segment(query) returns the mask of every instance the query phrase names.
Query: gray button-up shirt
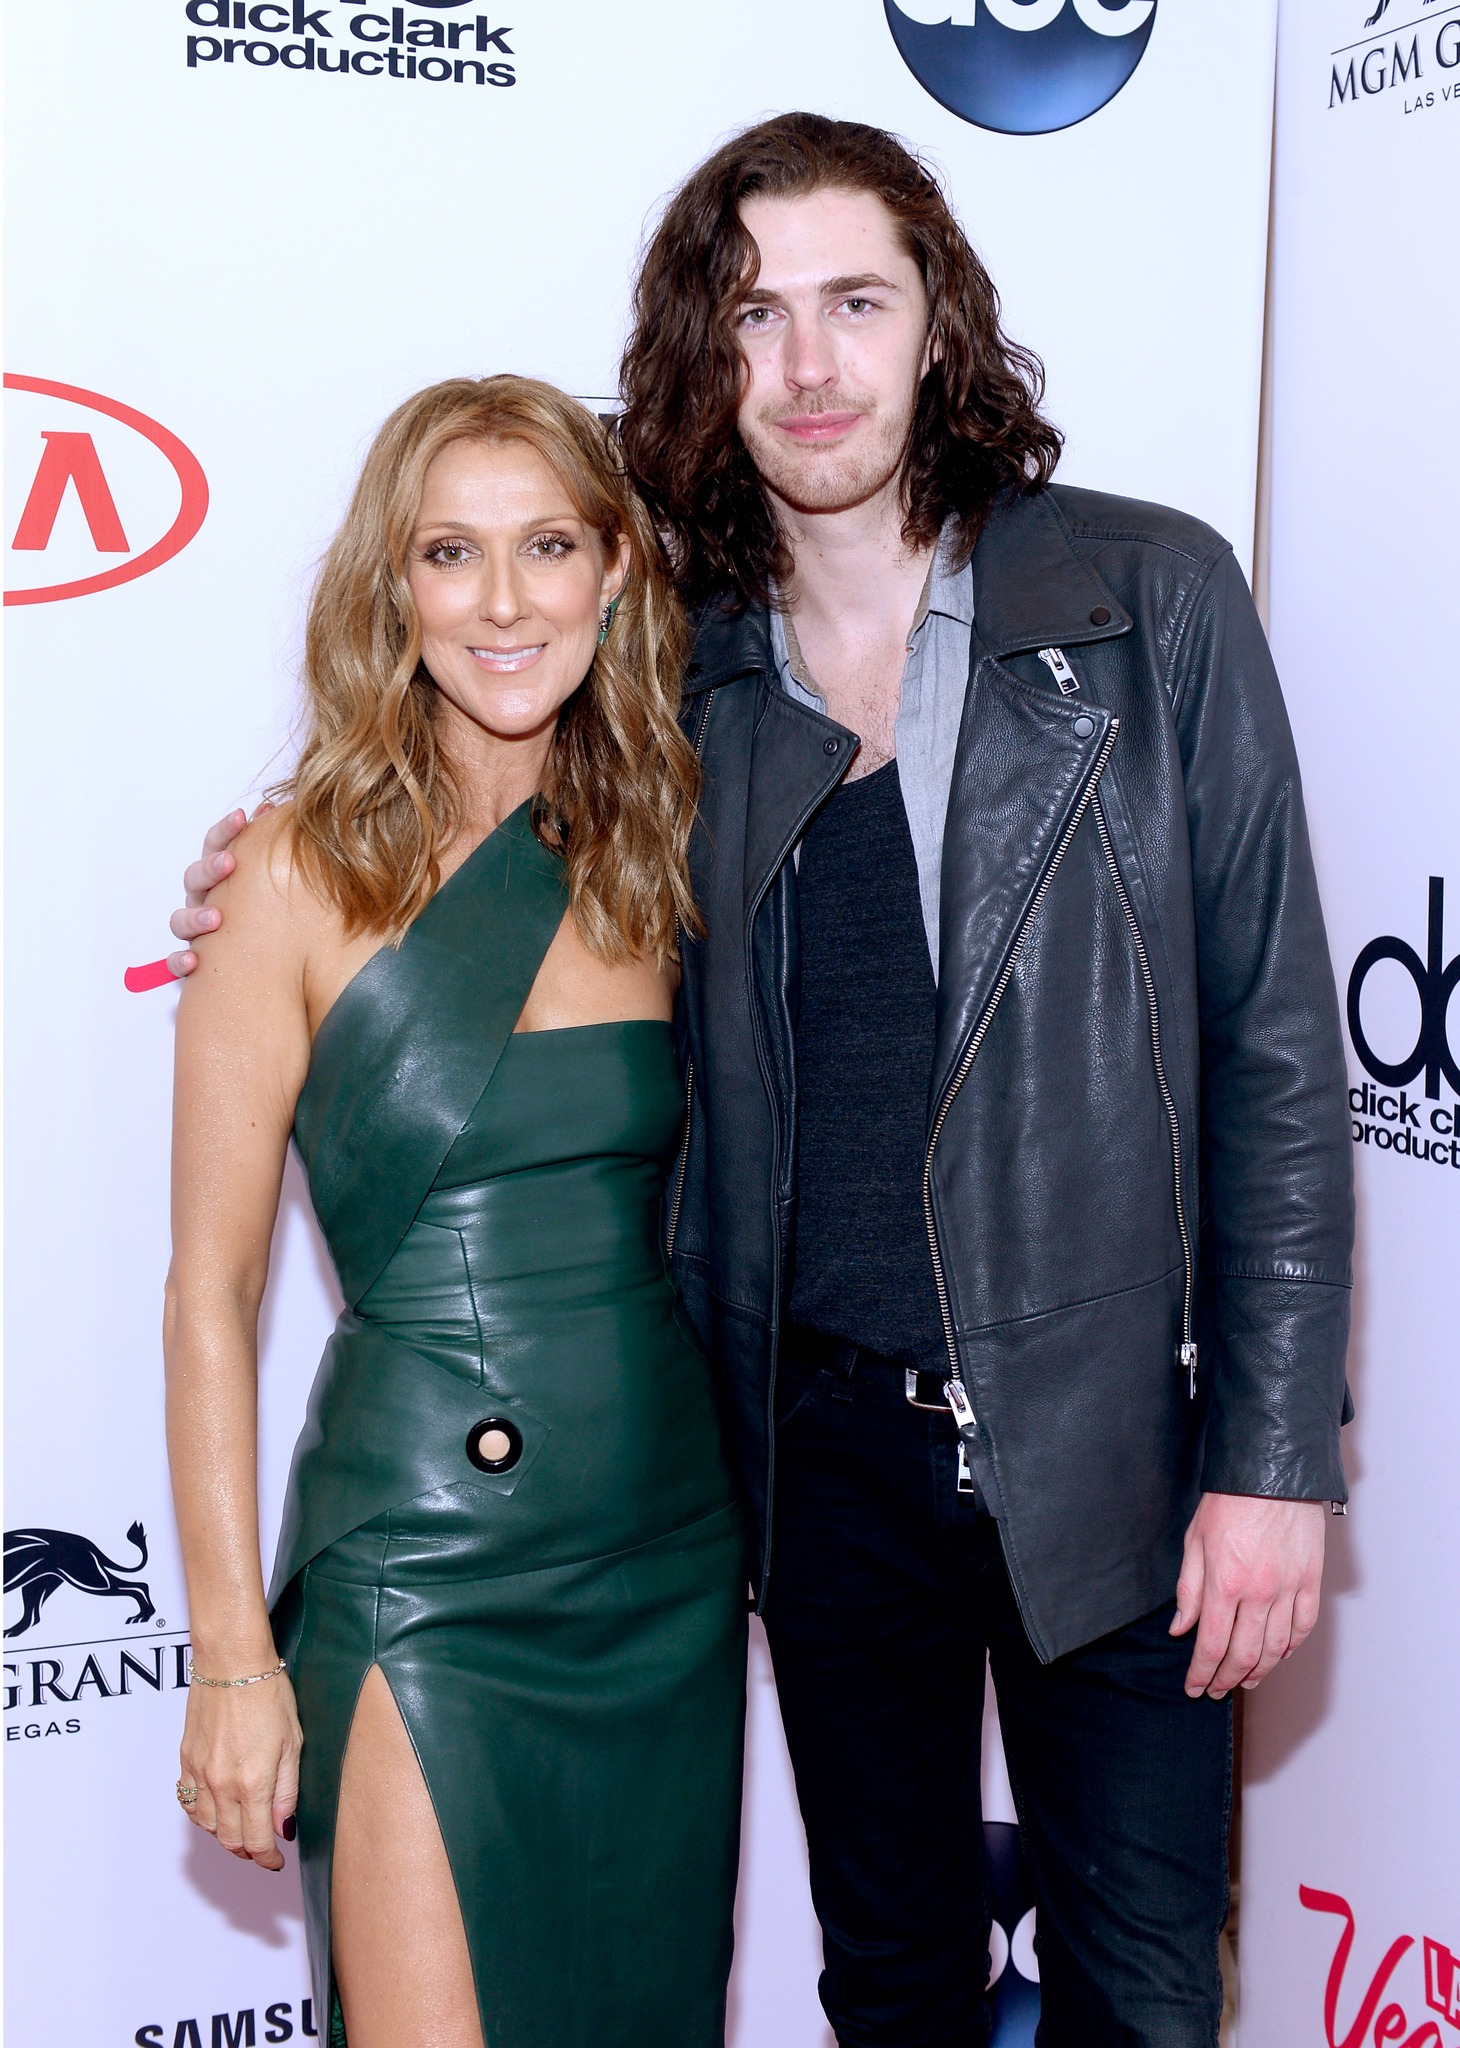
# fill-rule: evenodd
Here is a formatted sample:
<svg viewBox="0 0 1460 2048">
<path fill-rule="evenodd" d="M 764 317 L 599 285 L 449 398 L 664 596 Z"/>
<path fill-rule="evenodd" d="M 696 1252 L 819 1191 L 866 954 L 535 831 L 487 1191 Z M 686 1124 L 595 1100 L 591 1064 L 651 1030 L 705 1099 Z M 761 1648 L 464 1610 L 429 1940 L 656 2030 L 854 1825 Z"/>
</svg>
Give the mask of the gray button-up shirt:
<svg viewBox="0 0 1460 2048">
<path fill-rule="evenodd" d="M 974 610 L 971 564 L 954 572 L 945 559 L 953 535 L 945 527 L 909 634 L 894 735 L 899 781 L 915 852 L 926 935 L 935 981 L 939 963 L 939 917 L 942 845 L 954 760 L 968 682 Z M 792 624 L 773 605 L 770 617 L 772 645 L 783 689 L 799 702 L 825 715 L 826 706 L 800 656 Z"/>
</svg>

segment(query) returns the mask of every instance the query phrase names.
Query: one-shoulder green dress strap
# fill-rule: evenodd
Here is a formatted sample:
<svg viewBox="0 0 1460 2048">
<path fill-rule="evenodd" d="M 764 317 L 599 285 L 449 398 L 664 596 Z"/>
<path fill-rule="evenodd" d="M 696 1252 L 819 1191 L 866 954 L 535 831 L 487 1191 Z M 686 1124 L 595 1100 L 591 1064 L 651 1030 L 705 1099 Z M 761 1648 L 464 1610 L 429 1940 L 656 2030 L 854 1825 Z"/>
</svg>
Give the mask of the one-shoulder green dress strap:
<svg viewBox="0 0 1460 2048">
<path fill-rule="evenodd" d="M 565 864 L 536 839 L 530 800 L 510 815 L 442 886 L 410 927 L 399 947 L 386 945 L 367 962 L 330 1009 L 316 1037 L 305 1083 L 296 1105 L 294 1135 L 308 1174 L 311 1198 L 337 1269 L 346 1302 L 353 1308 L 388 1264 L 491 1079 L 567 906 Z"/>
</svg>

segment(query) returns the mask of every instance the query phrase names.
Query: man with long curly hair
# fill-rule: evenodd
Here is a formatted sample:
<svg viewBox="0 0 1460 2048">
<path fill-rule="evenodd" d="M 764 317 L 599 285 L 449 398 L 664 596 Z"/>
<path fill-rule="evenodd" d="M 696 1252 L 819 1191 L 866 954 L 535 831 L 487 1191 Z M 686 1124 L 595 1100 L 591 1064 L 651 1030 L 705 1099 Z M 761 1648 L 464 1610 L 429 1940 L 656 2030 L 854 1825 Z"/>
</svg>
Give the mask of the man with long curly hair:
<svg viewBox="0 0 1460 2048">
<path fill-rule="evenodd" d="M 1231 1691 L 1257 1684 L 1315 1623 L 1327 1506 L 1346 1492 L 1339 1454 L 1353 1208 L 1339 1023 L 1290 735 L 1262 632 L 1228 546 L 1176 512 L 1051 484 L 1061 438 L 1040 412 L 1041 366 L 1002 334 L 997 294 L 931 174 L 886 132 L 798 113 L 735 136 L 675 193 L 646 249 L 624 363 L 622 444 L 700 618 L 685 717 L 706 769 L 694 878 L 707 936 L 686 948 L 682 1035 L 693 1082 L 669 1225 L 675 1277 L 717 1360 L 762 1541 L 755 1573 L 810 1847 L 826 2009 L 845 2048 L 920 2048 L 984 2041 L 989 1918 L 980 1829 L 980 1726 L 987 1649 L 1036 1900 L 1045 2048 L 1215 2043 L 1231 1788 Z"/>
<path fill-rule="evenodd" d="M 704 936 L 684 939 L 679 1023 L 688 1079 L 684 1143 L 666 1198 L 666 1241 L 682 1296 L 714 1359 L 758 1538 L 753 1565 L 808 1837 L 825 1956 L 821 1996 L 842 2048 L 943 2048 L 987 2040 L 990 1916 L 979 1803 L 984 1660 L 989 1659 L 1036 1900 L 1044 2048 L 1212 2048 L 1219 2020 L 1234 1688 L 1255 1686 L 1314 1626 L 1329 1502 L 1339 1506 L 1353 1194 L 1339 1022 L 1290 732 L 1260 625 L 1227 543 L 1183 514 L 1052 483 L 1061 437 L 1042 415 L 1039 361 L 1003 335 L 996 292 L 929 170 L 885 131 L 793 113 L 732 138 L 674 194 L 645 252 L 623 371 L 622 447 L 699 622 L 683 715 L 705 776 L 690 864 Z M 193 901 L 228 864 L 226 823 L 189 879 Z M 184 940 L 214 921 L 195 907 L 173 921 Z"/>
</svg>

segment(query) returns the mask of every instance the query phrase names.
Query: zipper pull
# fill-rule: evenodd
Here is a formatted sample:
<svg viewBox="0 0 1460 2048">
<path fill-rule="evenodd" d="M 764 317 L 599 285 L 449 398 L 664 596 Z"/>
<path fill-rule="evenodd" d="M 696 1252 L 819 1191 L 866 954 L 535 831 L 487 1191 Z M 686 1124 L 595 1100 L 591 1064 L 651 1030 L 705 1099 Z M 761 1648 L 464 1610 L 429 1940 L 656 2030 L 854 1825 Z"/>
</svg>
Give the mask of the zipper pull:
<svg viewBox="0 0 1460 2048">
<path fill-rule="evenodd" d="M 951 1378 L 945 1383 L 944 1392 L 961 1436 L 975 1434 L 977 1429 L 976 1418 L 961 1378 Z"/>
<path fill-rule="evenodd" d="M 1182 1342 L 1179 1352 L 1180 1363 L 1187 1370 L 1189 1378 L 1189 1399 L 1195 1400 L 1197 1368 L 1197 1344 L 1189 1339 Z"/>
<path fill-rule="evenodd" d="M 1039 650 L 1038 657 L 1050 670 L 1063 696 L 1068 697 L 1078 694 L 1080 687 L 1079 680 L 1062 651 L 1057 648 L 1052 647 Z"/>
<path fill-rule="evenodd" d="M 943 1390 L 959 1432 L 957 1479 L 957 1493 L 962 1494 L 973 1494 L 977 1491 L 968 1457 L 968 1446 L 977 1430 L 975 1414 L 961 1378 L 953 1377 L 946 1382 Z"/>
</svg>

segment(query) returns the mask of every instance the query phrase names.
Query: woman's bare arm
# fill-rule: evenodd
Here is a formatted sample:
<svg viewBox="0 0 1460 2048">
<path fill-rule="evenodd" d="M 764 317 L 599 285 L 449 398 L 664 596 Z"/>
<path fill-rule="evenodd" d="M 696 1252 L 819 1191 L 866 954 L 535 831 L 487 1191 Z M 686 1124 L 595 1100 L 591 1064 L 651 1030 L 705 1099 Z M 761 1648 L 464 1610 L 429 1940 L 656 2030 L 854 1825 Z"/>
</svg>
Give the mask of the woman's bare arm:
<svg viewBox="0 0 1460 2048">
<path fill-rule="evenodd" d="M 236 869 L 218 893 L 227 897 L 227 922 L 199 943 L 199 965 L 181 993 L 177 1026 L 173 1146 L 173 1259 L 167 1282 L 164 1327 L 169 1458 L 188 1589 L 195 1670 L 212 1678 L 266 1672 L 277 1660 L 261 1576 L 257 1503 L 257 1325 L 294 1106 L 308 1066 L 310 1042 L 304 990 L 310 943 L 319 939 L 323 916 L 288 870 L 288 814 L 276 814 L 252 827 L 235 845 Z M 183 1747 L 183 1778 L 200 1786 L 195 1816 L 227 1846 L 277 1869 L 283 1863 L 273 1833 L 293 1808 L 299 1737 L 288 1680 L 280 1678 L 234 1690 L 192 1688 Z"/>
</svg>

